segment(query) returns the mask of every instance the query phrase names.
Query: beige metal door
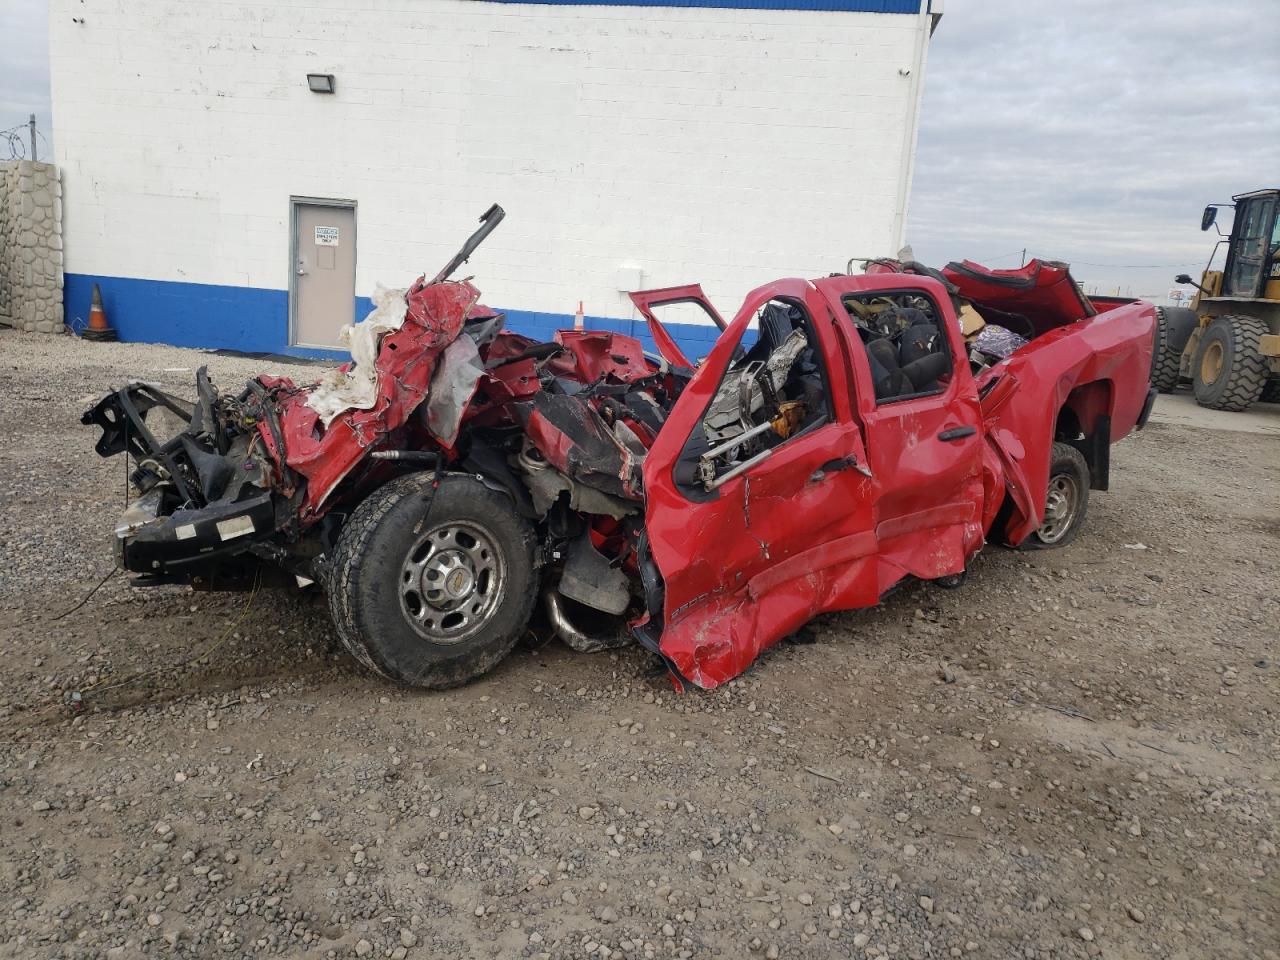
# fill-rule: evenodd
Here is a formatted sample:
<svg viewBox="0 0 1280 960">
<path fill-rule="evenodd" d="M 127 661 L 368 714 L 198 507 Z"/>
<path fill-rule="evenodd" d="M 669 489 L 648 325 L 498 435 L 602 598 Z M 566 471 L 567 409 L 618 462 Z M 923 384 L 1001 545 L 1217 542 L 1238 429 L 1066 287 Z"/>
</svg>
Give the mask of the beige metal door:
<svg viewBox="0 0 1280 960">
<path fill-rule="evenodd" d="M 343 325 L 353 322 L 356 253 L 355 210 L 353 205 L 294 200 L 293 205 L 293 240 L 294 264 L 292 311 L 293 343 L 301 346 L 334 347 L 339 345 L 338 333 Z"/>
</svg>

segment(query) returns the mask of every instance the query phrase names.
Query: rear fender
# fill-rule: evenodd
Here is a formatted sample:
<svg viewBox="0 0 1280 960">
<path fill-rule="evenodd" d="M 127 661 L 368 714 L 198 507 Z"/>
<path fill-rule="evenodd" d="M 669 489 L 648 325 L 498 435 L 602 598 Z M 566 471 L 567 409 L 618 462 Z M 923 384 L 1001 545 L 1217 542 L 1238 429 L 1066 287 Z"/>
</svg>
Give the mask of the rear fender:
<svg viewBox="0 0 1280 960">
<path fill-rule="evenodd" d="M 1068 395 L 1059 412 L 1055 428 L 1055 439 L 1075 447 L 1085 458 L 1090 470 L 1090 489 L 1107 491 L 1109 483 L 1109 453 L 1112 429 L 1111 416 L 1113 385 L 1110 380 L 1099 380 L 1077 386 Z"/>
<path fill-rule="evenodd" d="M 1135 301 L 1047 332 L 1012 354 L 978 380 L 989 434 L 1009 472 L 1012 509 L 1006 520 L 997 518 L 995 535 L 1017 545 L 1041 524 L 1053 442 L 1058 438 L 1075 441 L 1090 463 L 1094 486 L 1108 483 L 1109 450 L 1103 450 L 1135 429 L 1147 403 L 1155 307 Z M 996 407 L 998 385 L 987 387 L 996 376 L 1016 376 L 1017 391 Z M 1063 429 L 1073 431 L 1074 436 L 1061 437 Z"/>
</svg>

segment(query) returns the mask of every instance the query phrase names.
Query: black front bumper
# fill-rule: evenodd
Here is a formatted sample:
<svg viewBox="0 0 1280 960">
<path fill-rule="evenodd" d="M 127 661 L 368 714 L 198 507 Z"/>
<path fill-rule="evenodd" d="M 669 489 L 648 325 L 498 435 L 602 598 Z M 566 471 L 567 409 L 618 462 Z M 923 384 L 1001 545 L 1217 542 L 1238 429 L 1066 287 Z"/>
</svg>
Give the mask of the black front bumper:
<svg viewBox="0 0 1280 960">
<path fill-rule="evenodd" d="M 230 504 L 216 504 L 196 510 L 179 510 L 168 516 L 158 516 L 159 491 L 138 498 L 126 511 L 116 526 L 114 537 L 115 554 L 119 565 L 126 570 L 154 577 L 189 577 L 215 570 L 226 560 L 248 552 L 252 546 L 275 533 L 275 509 L 272 493 L 268 492 Z"/>
</svg>

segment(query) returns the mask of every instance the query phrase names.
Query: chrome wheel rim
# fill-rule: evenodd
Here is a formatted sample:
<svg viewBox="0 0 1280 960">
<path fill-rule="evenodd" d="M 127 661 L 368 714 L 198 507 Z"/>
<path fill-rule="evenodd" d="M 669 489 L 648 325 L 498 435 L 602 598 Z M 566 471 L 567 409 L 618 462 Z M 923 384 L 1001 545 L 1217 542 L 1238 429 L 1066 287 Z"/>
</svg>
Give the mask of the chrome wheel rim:
<svg viewBox="0 0 1280 960">
<path fill-rule="evenodd" d="M 506 579 L 505 562 L 492 533 L 481 524 L 469 521 L 450 521 L 435 525 L 420 536 L 409 551 L 402 566 L 398 590 L 402 612 L 415 631 L 426 640 L 438 644 L 457 644 L 470 639 L 483 629 L 496 611 Z"/>
<path fill-rule="evenodd" d="M 1051 544 L 1060 541 L 1070 529 L 1076 518 L 1079 508 L 1080 488 L 1076 479 L 1070 475 L 1058 474 L 1050 479 L 1046 500 L 1044 519 L 1038 531 L 1038 537 L 1042 542 Z"/>
</svg>

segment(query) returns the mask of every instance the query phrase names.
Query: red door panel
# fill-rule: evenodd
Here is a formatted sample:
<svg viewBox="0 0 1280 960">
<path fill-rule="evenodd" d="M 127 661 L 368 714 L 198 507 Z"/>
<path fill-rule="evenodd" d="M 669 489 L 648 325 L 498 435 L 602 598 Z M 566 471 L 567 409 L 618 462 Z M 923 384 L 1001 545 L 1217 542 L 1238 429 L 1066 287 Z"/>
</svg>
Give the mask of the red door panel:
<svg viewBox="0 0 1280 960">
<path fill-rule="evenodd" d="M 647 530 L 654 559 L 665 580 L 666 598 L 661 648 L 688 680 L 708 689 L 738 674 L 765 648 L 825 610 L 874 603 L 876 595 L 874 513 L 874 483 L 869 476 L 860 432 L 853 420 L 843 362 L 833 362 L 840 347 L 824 303 L 809 282 L 789 279 L 754 290 L 686 388 L 649 453 L 644 467 Z M 776 297 L 803 304 L 811 317 L 831 389 L 829 420 L 811 431 L 778 445 L 768 459 L 721 485 L 710 499 L 692 499 L 676 486 L 672 470 L 727 370 L 743 332 L 761 305 Z"/>
<path fill-rule="evenodd" d="M 888 274 L 854 277 L 835 277 L 817 281 L 847 339 L 857 386 L 855 402 L 866 429 L 866 443 L 871 473 L 879 482 L 875 525 L 879 554 L 879 587 L 882 592 L 909 574 L 926 580 L 961 572 L 982 545 L 988 469 L 984 471 L 983 436 L 980 408 L 960 329 L 949 299 L 941 285 L 926 278 Z M 929 293 L 950 349 L 952 371 L 940 394 L 876 403 L 867 356 L 843 305 L 843 296 L 856 293 L 889 293 L 906 290 Z"/>
</svg>

